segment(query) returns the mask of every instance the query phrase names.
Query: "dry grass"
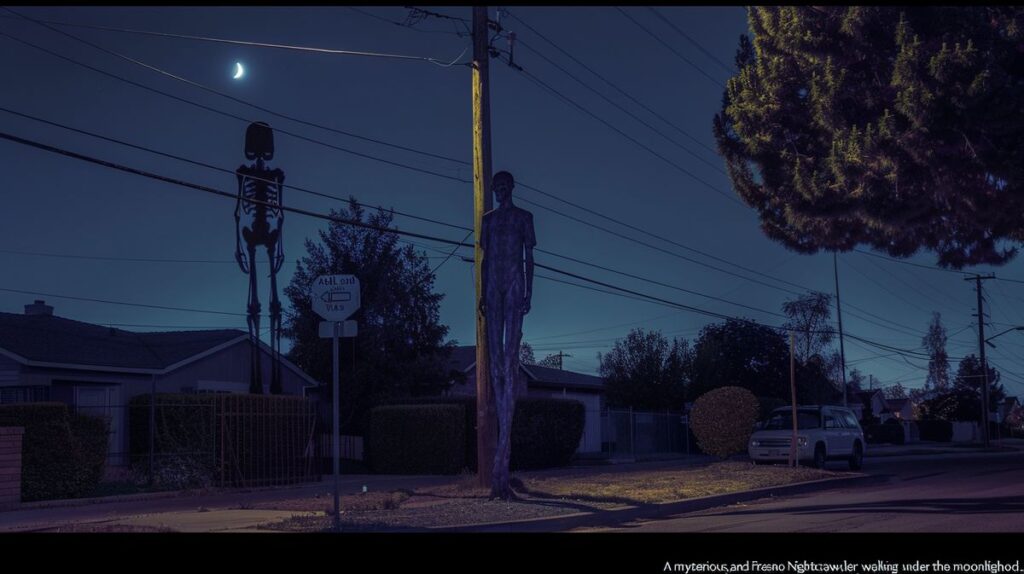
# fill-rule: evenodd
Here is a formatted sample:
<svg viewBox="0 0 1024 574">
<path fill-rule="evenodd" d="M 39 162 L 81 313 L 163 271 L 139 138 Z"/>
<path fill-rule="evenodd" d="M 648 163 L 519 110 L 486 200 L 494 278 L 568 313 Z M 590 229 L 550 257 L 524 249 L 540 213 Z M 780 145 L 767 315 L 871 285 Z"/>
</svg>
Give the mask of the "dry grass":
<svg viewBox="0 0 1024 574">
<path fill-rule="evenodd" d="M 701 467 L 669 470 L 624 472 L 611 472 L 586 476 L 539 478 L 528 478 L 524 480 L 524 491 L 532 496 L 603 502 L 617 502 L 622 504 L 659 503 L 819 479 L 838 475 L 838 473 L 803 467 L 791 468 L 780 466 L 757 466 L 741 462 L 720 462 Z"/>
</svg>

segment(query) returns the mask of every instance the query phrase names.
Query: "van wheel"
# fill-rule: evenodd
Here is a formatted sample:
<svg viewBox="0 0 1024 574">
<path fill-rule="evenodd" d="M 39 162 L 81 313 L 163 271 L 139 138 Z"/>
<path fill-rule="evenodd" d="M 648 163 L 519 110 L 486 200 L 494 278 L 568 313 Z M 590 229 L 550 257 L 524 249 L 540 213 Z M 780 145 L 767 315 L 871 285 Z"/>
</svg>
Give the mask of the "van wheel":
<svg viewBox="0 0 1024 574">
<path fill-rule="evenodd" d="M 818 444 L 815 449 L 813 463 L 812 463 L 814 468 L 822 469 L 825 467 L 826 457 L 826 453 L 825 446 L 821 444 Z"/>
<path fill-rule="evenodd" d="M 854 471 L 860 470 L 862 468 L 863 460 L 863 447 L 859 441 L 855 443 L 854 448 L 853 455 L 850 457 L 849 462 L 850 469 Z"/>
</svg>

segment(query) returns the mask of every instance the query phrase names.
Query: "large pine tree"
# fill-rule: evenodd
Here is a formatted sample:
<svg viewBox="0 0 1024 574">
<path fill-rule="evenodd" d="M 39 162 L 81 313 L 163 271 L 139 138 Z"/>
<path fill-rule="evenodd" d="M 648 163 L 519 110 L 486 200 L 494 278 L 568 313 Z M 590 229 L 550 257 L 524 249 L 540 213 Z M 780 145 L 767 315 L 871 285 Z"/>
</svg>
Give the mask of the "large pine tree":
<svg viewBox="0 0 1024 574">
<path fill-rule="evenodd" d="M 978 263 L 1001 264 L 1013 257 L 1016 250 L 1006 243 L 1024 240 L 1024 73 L 1024 8 L 1007 6 L 929 7 L 797 7 L 750 7 L 748 14 L 752 40 L 742 36 L 736 60 L 739 73 L 728 81 L 721 112 L 714 118 L 714 132 L 735 188 L 744 201 L 758 211 L 766 235 L 800 252 L 847 251 L 863 244 L 902 258 L 924 248 L 938 253 L 938 264 L 955 268 Z"/>
</svg>

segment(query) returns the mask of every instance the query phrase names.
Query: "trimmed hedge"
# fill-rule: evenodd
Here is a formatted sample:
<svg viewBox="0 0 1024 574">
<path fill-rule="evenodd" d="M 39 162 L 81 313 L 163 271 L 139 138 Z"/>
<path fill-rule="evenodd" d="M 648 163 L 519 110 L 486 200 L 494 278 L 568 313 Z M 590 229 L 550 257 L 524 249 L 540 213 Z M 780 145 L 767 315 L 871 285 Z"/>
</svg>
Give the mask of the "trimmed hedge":
<svg viewBox="0 0 1024 574">
<path fill-rule="evenodd" d="M 475 396 L 455 396 L 451 397 L 415 398 L 396 399 L 389 402 L 390 405 L 429 405 L 436 404 L 457 405 L 463 408 L 464 423 L 465 449 L 464 459 L 466 468 L 471 471 L 477 471 L 477 437 L 476 433 L 477 417 L 477 401 Z"/>
<path fill-rule="evenodd" d="M 932 420 L 920 420 L 918 424 L 921 440 L 941 442 L 951 442 L 953 433 L 952 423 L 948 421 Z"/>
<path fill-rule="evenodd" d="M 517 470 L 547 468 L 568 465 L 578 447 L 583 433 L 585 414 L 584 405 L 579 401 L 568 399 L 544 398 L 521 398 L 516 401 L 512 427 L 510 469 Z"/>
<path fill-rule="evenodd" d="M 905 444 L 905 438 L 902 425 L 896 424 L 875 424 L 864 428 L 864 433 L 866 441 L 870 444 L 879 444 L 886 443 L 900 445 Z"/>
<path fill-rule="evenodd" d="M 25 429 L 22 441 L 22 501 L 30 501 L 72 498 L 87 495 L 96 489 L 101 479 L 108 450 L 108 425 L 103 419 L 70 413 L 65 403 L 24 403 L 0 406 L 0 426 L 19 426 Z"/>
<path fill-rule="evenodd" d="M 370 465 L 375 472 L 389 474 L 458 474 L 465 466 L 465 419 L 464 408 L 460 405 L 429 404 L 425 405 L 401 405 L 377 407 L 371 410 L 369 442 Z"/>
<path fill-rule="evenodd" d="M 731 455 L 745 451 L 759 413 L 759 404 L 757 398 L 747 389 L 734 386 L 727 386 L 711 390 L 698 398 L 695 402 L 690 414 L 691 425 L 701 450 L 706 453 L 724 459 Z"/>
</svg>

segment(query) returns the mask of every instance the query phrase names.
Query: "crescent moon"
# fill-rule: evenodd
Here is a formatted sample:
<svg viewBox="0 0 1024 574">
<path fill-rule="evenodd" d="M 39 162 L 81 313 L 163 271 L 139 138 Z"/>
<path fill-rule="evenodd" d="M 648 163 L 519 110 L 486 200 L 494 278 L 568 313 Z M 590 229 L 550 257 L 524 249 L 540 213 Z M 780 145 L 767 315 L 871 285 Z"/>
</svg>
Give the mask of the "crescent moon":
<svg viewBox="0 0 1024 574">
<path fill-rule="evenodd" d="M 245 72 L 243 65 L 239 62 L 236 62 L 236 71 L 232 79 L 238 79 L 242 78 Z"/>
</svg>

